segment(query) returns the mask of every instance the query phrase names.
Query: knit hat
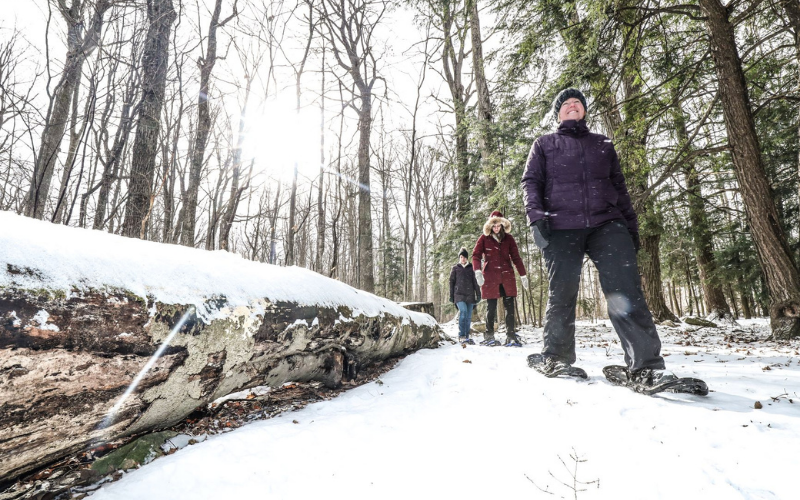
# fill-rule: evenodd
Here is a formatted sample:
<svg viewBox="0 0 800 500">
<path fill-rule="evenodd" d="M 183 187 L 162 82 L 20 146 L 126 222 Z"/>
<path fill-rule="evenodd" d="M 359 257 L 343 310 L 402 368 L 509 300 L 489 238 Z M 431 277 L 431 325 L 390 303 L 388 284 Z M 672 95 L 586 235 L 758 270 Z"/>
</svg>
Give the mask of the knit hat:
<svg viewBox="0 0 800 500">
<path fill-rule="evenodd" d="M 556 98 L 553 104 L 553 110 L 556 121 L 559 119 L 559 112 L 561 107 L 565 101 L 571 98 L 575 98 L 579 100 L 583 106 L 585 112 L 588 112 L 587 102 L 585 96 L 580 90 L 573 88 L 568 88 L 561 91 Z"/>
<path fill-rule="evenodd" d="M 464 256 L 462 257 L 468 258 L 469 256 L 469 254 L 466 248 L 462 247 L 458 255 L 460 256 L 458 257 Z"/>
</svg>

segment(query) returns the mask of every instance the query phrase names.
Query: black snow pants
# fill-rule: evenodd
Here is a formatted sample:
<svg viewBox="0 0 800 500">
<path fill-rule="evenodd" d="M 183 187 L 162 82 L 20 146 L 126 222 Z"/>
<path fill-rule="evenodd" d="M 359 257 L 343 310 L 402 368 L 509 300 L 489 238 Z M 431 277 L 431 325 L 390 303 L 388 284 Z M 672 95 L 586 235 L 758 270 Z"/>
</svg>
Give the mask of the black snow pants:
<svg viewBox="0 0 800 500">
<path fill-rule="evenodd" d="M 516 333 L 515 323 L 514 297 L 507 297 L 503 286 L 501 283 L 500 288 L 500 295 L 502 296 L 503 304 L 505 311 L 505 315 L 506 333 Z M 486 321 L 487 329 L 487 334 L 494 334 L 494 327 L 497 314 L 497 303 L 498 299 L 487 299 L 487 317 Z"/>
<path fill-rule="evenodd" d="M 588 254 L 598 270 L 600 283 L 608 305 L 609 318 L 621 342 L 627 366 L 633 371 L 645 368 L 662 369 L 666 366 L 660 354 L 661 343 L 642 291 L 633 241 L 623 221 L 613 221 L 598 227 L 573 230 L 552 230 L 549 244 L 543 251 L 549 278 L 549 292 L 545 320 L 543 354 L 572 364 L 576 361 L 575 340 L 576 306 L 584 254 Z"/>
</svg>

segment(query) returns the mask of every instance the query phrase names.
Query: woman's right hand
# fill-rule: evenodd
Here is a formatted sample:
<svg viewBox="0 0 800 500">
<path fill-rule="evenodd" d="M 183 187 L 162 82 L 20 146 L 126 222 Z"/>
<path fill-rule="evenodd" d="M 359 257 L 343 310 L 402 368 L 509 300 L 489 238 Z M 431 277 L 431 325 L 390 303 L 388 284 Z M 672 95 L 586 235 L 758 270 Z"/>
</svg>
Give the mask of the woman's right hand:
<svg viewBox="0 0 800 500">
<path fill-rule="evenodd" d="M 485 279 L 483 275 L 482 271 L 475 271 L 476 280 L 479 286 L 483 286 Z"/>
</svg>

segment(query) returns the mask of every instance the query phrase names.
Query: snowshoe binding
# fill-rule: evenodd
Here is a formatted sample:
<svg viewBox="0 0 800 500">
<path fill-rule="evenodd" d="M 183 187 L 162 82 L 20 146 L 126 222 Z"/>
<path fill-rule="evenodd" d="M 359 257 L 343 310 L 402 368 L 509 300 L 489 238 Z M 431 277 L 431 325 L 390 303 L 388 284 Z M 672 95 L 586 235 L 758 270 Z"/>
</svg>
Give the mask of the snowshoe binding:
<svg viewBox="0 0 800 500">
<path fill-rule="evenodd" d="M 707 385 L 703 380 L 686 377 L 680 378 L 664 370 L 644 369 L 632 373 L 627 367 L 612 365 L 603 368 L 603 372 L 609 382 L 614 385 L 627 387 L 636 392 L 647 395 L 652 395 L 662 392 L 681 393 L 704 396 L 709 392 Z"/>
<path fill-rule="evenodd" d="M 575 367 L 569 364 L 551 357 L 547 357 L 539 353 L 528 355 L 527 360 L 528 366 L 533 369 L 549 378 L 554 378 L 563 375 L 576 378 L 587 379 L 589 375 L 581 368 Z"/>
<path fill-rule="evenodd" d="M 506 339 L 506 343 L 503 345 L 506 347 L 522 347 L 522 339 L 515 333 L 508 333 Z"/>
<path fill-rule="evenodd" d="M 484 334 L 484 340 L 479 343 L 481 344 L 479 345 L 492 347 L 501 345 L 501 343 L 495 339 L 494 334 L 489 332 L 488 332 Z"/>
</svg>

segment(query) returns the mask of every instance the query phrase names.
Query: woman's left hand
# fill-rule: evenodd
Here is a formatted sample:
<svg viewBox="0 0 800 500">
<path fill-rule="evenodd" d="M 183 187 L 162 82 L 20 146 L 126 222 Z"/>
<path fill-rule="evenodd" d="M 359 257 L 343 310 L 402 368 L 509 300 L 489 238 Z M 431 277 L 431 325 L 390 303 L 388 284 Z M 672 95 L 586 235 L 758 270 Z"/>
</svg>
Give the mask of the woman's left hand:
<svg viewBox="0 0 800 500">
<path fill-rule="evenodd" d="M 522 284 L 523 288 L 527 290 L 529 286 L 528 276 L 522 276 L 520 277 Z"/>
</svg>

